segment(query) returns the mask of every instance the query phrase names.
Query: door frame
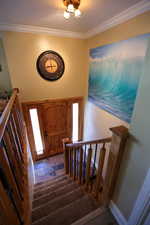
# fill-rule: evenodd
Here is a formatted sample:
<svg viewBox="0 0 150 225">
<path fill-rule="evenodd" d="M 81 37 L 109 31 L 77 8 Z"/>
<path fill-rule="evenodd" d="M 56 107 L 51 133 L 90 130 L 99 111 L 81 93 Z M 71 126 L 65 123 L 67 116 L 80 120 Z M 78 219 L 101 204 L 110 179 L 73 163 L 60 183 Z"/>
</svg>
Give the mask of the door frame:
<svg viewBox="0 0 150 225">
<path fill-rule="evenodd" d="M 43 131 L 41 118 L 40 114 L 40 110 L 38 110 L 38 105 L 46 103 L 51 103 L 56 102 L 65 101 L 69 104 L 68 111 L 69 109 L 68 115 L 70 115 L 70 121 L 72 121 L 72 109 L 71 107 L 73 103 L 78 103 L 79 105 L 79 140 L 82 140 L 83 136 L 83 124 L 84 106 L 83 108 L 84 101 L 84 97 L 80 96 L 78 97 L 63 98 L 55 99 L 50 99 L 33 101 L 25 102 L 22 103 L 23 113 L 27 130 L 28 137 L 31 150 L 33 159 L 33 161 L 36 161 L 41 159 L 46 158 L 45 144 L 44 141 L 44 133 Z M 29 110 L 33 108 L 37 108 L 38 117 L 39 119 L 39 123 L 40 127 L 44 153 L 43 154 L 38 156 L 36 153 L 34 139 L 33 133 L 30 116 L 29 111 Z M 72 131 L 72 124 L 67 125 L 69 126 L 70 134 Z M 71 138 L 70 136 L 69 138 Z"/>
</svg>

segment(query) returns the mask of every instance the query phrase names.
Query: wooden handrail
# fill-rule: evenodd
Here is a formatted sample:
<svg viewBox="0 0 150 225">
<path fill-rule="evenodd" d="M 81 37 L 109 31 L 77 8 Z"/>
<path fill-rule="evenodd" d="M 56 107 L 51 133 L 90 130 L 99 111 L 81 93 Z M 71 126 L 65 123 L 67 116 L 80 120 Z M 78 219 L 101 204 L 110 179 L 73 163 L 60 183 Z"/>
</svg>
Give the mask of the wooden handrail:
<svg viewBox="0 0 150 225">
<path fill-rule="evenodd" d="M 0 118 L 0 143 L 3 137 L 4 133 L 9 117 L 14 103 L 18 93 L 18 89 L 14 89 L 13 92 L 13 93 L 4 110 Z"/>
<path fill-rule="evenodd" d="M 66 144 L 66 148 L 73 148 L 71 147 L 75 148 L 78 148 L 82 146 L 82 145 L 99 144 L 106 143 L 110 143 L 112 138 L 110 136 L 109 138 L 99 139 L 88 141 L 81 141 L 72 143 Z"/>
</svg>

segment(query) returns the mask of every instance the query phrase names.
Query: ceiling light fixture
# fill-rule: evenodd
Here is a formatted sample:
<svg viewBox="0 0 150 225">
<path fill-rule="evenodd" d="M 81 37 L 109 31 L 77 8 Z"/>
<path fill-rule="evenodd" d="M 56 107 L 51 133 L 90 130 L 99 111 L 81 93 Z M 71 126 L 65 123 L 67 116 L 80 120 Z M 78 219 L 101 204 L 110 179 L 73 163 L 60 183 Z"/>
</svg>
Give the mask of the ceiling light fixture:
<svg viewBox="0 0 150 225">
<path fill-rule="evenodd" d="M 80 17 L 81 15 L 81 11 L 79 9 L 80 4 L 80 0 L 63 0 L 64 6 L 65 4 L 66 10 L 64 12 L 64 17 L 65 19 L 69 19 L 71 16 Z"/>
</svg>

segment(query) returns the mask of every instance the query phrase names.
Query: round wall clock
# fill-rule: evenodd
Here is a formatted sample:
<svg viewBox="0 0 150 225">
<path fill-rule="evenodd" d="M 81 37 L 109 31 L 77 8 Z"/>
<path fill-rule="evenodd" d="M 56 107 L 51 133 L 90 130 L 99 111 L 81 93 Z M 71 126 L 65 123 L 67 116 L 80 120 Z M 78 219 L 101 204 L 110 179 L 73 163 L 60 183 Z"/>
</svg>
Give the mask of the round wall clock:
<svg viewBox="0 0 150 225">
<path fill-rule="evenodd" d="M 57 80 L 63 75 L 65 67 L 64 62 L 61 56 L 57 53 L 53 51 L 49 50 L 44 52 L 38 57 L 37 62 L 37 70 L 42 78 L 47 79 L 45 80 L 53 81 Z"/>
</svg>

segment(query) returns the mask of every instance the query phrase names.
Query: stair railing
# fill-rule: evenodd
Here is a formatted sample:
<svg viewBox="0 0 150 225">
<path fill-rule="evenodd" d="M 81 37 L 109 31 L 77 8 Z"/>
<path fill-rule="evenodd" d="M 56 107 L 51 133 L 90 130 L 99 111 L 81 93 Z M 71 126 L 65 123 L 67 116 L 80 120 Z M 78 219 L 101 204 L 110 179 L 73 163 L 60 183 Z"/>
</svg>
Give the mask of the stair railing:
<svg viewBox="0 0 150 225">
<path fill-rule="evenodd" d="M 0 214 L 2 214 L 1 220 L 5 220 L 1 224 L 10 225 L 20 225 L 25 223 L 25 208 L 27 195 L 25 198 L 25 196 L 27 185 L 27 170 L 26 166 L 27 160 L 27 154 L 26 150 L 27 148 L 25 127 L 22 113 L 21 108 L 18 97 L 18 89 L 14 89 L 13 93 L 4 110 L 0 118 Z"/>
<path fill-rule="evenodd" d="M 101 139 L 89 141 L 83 141 L 72 143 L 69 138 L 65 138 L 63 141 L 65 161 L 65 171 L 73 180 L 78 182 L 79 184 L 84 186 L 86 191 L 90 192 L 104 205 L 108 205 L 109 202 L 113 194 L 116 182 L 121 161 L 125 147 L 125 145 L 128 135 L 128 129 L 123 126 L 118 126 L 120 127 L 116 127 L 109 129 L 113 132 L 112 137 Z"/>
</svg>

